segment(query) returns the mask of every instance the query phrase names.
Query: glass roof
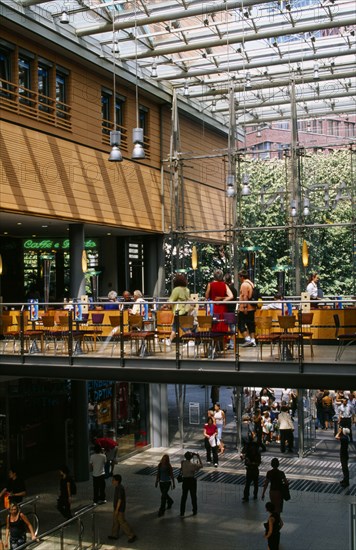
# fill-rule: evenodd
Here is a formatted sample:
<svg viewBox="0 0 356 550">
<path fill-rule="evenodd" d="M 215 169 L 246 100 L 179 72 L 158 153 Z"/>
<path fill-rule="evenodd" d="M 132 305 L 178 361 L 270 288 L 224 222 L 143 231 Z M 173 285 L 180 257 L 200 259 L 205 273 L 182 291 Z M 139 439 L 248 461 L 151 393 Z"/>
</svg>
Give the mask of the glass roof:
<svg viewBox="0 0 356 550">
<path fill-rule="evenodd" d="M 298 119 L 342 114 L 352 116 L 356 113 L 355 40 L 356 18 L 354 0 L 284 0 L 272 2 L 263 0 L 225 1 L 169 0 L 118 0 L 102 2 L 98 0 L 71 0 L 67 2 L 38 2 L 34 0 L 16 0 L 23 6 L 34 6 L 41 3 L 41 10 L 48 10 L 55 21 L 61 22 L 63 11 L 69 15 L 69 26 L 78 37 L 90 37 L 100 44 L 101 56 L 112 61 L 114 51 L 116 63 L 139 75 L 141 82 L 146 79 L 177 89 L 177 93 L 193 104 L 228 124 L 229 120 L 229 98 L 234 94 L 237 125 L 260 124 L 291 119 L 291 83 L 294 82 Z"/>
</svg>

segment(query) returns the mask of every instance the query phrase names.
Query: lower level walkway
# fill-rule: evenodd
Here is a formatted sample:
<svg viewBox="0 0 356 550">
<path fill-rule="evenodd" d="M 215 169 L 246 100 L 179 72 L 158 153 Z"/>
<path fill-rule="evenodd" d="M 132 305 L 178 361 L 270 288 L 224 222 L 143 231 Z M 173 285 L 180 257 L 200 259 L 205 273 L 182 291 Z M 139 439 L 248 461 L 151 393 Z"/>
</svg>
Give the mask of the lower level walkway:
<svg viewBox="0 0 356 550">
<path fill-rule="evenodd" d="M 228 447 L 217 469 L 206 464 L 204 449 L 197 443 L 188 449 L 200 452 L 204 466 L 199 475 L 198 484 L 198 515 L 192 516 L 189 498 L 185 518 L 179 516 L 181 486 L 176 483 L 176 489 L 171 492 L 174 503 L 171 509 L 162 517 L 158 517 L 160 498 L 159 488 L 155 489 L 155 475 L 156 467 L 163 453 L 168 452 L 177 474 L 181 458 L 188 448 L 150 449 L 123 461 L 119 466 L 127 494 L 127 508 L 126 517 L 137 536 L 135 543 L 128 543 L 124 533 L 114 544 L 107 538 L 111 530 L 112 497 L 113 491 L 111 480 L 107 479 L 107 503 L 97 507 L 96 514 L 103 549 L 132 548 L 143 550 L 204 550 L 211 548 L 238 550 L 267 550 L 267 545 L 263 535 L 263 523 L 267 517 L 264 502 L 260 499 L 242 503 L 245 470 L 236 449 Z M 356 504 L 356 449 L 350 445 L 350 486 L 347 490 L 340 487 L 339 482 L 342 478 L 341 468 L 338 458 L 338 443 L 333 436 L 333 430 L 319 432 L 315 453 L 306 458 L 301 459 L 292 454 L 282 455 L 276 444 L 263 453 L 260 471 L 260 486 L 263 481 L 265 473 L 270 467 L 271 458 L 277 456 L 290 482 L 292 499 L 285 504 L 283 515 L 284 526 L 281 533 L 280 550 L 291 550 L 350 549 L 350 503 Z M 41 495 L 38 510 L 41 533 L 62 521 L 55 507 L 57 490 L 57 472 L 28 479 L 28 493 Z M 78 484 L 78 494 L 74 498 L 73 509 L 92 501 L 92 480 Z M 72 549 L 69 540 L 65 549 Z"/>
</svg>

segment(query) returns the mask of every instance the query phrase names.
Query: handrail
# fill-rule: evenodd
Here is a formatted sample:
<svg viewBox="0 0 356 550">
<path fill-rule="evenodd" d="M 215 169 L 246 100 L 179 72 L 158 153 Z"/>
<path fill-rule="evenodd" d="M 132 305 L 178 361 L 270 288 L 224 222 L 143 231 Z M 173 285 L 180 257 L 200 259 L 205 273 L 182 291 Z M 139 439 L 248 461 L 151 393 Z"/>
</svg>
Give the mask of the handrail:
<svg viewBox="0 0 356 550">
<path fill-rule="evenodd" d="M 97 506 L 96 504 L 89 504 L 75 512 L 73 517 L 65 521 L 53 528 L 39 535 L 35 541 L 31 540 L 22 545 L 17 547 L 17 550 L 23 550 L 30 547 L 34 548 L 45 542 L 48 537 L 61 530 L 61 539 L 60 543 L 61 550 L 64 550 L 65 546 L 64 545 L 63 533 L 65 528 L 73 524 L 79 520 L 78 539 L 79 548 L 82 549 L 82 536 L 80 522 L 80 518 L 86 514 L 95 510 Z M 93 538 L 92 543 L 92 547 L 93 549 L 97 548 L 95 538 L 95 522 L 93 518 L 92 530 L 92 534 Z M 94 519 L 94 513 L 93 516 Z"/>
</svg>

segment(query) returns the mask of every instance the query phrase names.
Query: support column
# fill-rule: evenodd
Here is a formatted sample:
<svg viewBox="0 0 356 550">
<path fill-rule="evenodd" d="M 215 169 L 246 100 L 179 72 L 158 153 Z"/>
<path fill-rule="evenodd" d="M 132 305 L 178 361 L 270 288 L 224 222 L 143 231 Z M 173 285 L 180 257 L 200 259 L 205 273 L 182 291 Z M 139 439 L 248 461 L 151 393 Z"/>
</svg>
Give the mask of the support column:
<svg viewBox="0 0 356 550">
<path fill-rule="evenodd" d="M 84 248 L 84 224 L 70 224 L 69 227 L 70 251 L 70 298 L 80 298 L 81 295 L 85 294 L 85 279 L 82 268 L 82 255 Z"/>
<path fill-rule="evenodd" d="M 110 290 L 114 290 L 118 292 L 122 291 L 126 288 L 119 289 L 118 280 L 118 253 L 117 238 L 112 236 L 106 236 L 101 243 L 101 257 L 100 264 L 106 267 L 105 268 L 100 277 L 101 281 L 99 295 L 106 296 Z M 125 287 L 124 283 L 122 286 Z"/>
<path fill-rule="evenodd" d="M 72 381 L 72 401 L 73 423 L 73 456 L 74 476 L 77 481 L 87 481 L 89 478 L 89 452 L 88 454 L 89 444 L 88 417 L 88 399 L 87 382 L 79 381 Z"/>
<path fill-rule="evenodd" d="M 163 296 L 165 285 L 165 259 L 163 246 L 164 240 L 163 236 L 157 234 L 156 236 L 145 241 L 145 248 L 144 252 L 145 264 L 145 295 L 156 297 Z"/>
<path fill-rule="evenodd" d="M 152 447 L 168 447 L 169 443 L 168 430 L 168 401 L 167 384 L 150 384 L 150 413 L 151 435 L 151 441 Z"/>
<path fill-rule="evenodd" d="M 297 399 L 298 421 L 298 454 L 299 458 L 302 458 L 304 453 L 304 395 L 305 389 L 298 389 Z"/>
</svg>

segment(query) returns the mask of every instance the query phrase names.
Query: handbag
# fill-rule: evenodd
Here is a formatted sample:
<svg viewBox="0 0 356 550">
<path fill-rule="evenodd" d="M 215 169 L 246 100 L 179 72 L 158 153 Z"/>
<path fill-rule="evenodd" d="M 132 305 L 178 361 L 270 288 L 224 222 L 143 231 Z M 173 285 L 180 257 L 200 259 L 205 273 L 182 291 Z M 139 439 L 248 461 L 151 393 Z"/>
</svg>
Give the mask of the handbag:
<svg viewBox="0 0 356 550">
<path fill-rule="evenodd" d="M 285 477 L 282 481 L 282 489 L 281 487 L 282 496 L 283 500 L 288 501 L 291 499 L 288 480 Z"/>
</svg>

